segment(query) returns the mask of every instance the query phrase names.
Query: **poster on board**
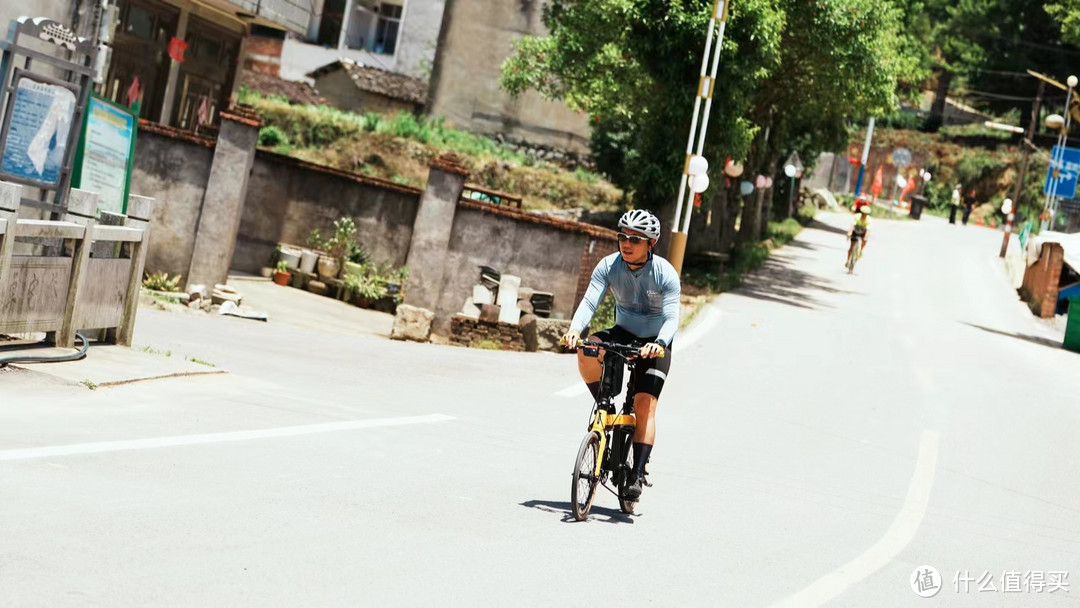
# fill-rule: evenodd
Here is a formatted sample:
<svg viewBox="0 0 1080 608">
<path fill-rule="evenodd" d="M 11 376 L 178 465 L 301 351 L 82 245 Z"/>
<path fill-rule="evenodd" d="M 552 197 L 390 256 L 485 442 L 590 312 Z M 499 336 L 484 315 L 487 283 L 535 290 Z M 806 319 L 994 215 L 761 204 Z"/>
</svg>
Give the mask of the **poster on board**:
<svg viewBox="0 0 1080 608">
<path fill-rule="evenodd" d="M 84 126 L 76 156 L 72 184 L 82 190 L 99 193 L 99 210 L 125 214 L 133 160 L 137 121 L 131 112 L 97 96 L 91 96 L 88 104 Z"/>
<path fill-rule="evenodd" d="M 29 181 L 52 185 L 57 184 L 65 156 L 67 141 L 76 104 L 75 94 L 67 88 L 34 80 L 31 75 L 22 75 L 16 84 L 7 139 L 0 162 L 0 171 L 7 176 Z"/>
</svg>

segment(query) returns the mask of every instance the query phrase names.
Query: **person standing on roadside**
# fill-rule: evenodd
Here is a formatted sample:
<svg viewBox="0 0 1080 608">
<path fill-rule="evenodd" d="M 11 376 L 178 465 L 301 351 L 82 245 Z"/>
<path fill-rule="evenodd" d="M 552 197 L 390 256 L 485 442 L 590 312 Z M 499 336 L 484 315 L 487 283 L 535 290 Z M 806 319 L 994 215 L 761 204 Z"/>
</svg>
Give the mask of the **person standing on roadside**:
<svg viewBox="0 0 1080 608">
<path fill-rule="evenodd" d="M 957 184 L 956 188 L 952 191 L 949 218 L 949 223 L 955 225 L 956 221 L 956 216 L 961 203 L 961 185 Z"/>
<path fill-rule="evenodd" d="M 976 203 L 976 193 L 975 189 L 970 189 L 967 195 L 964 196 L 963 201 L 963 207 L 962 224 L 967 225 L 971 213 Z"/>
</svg>

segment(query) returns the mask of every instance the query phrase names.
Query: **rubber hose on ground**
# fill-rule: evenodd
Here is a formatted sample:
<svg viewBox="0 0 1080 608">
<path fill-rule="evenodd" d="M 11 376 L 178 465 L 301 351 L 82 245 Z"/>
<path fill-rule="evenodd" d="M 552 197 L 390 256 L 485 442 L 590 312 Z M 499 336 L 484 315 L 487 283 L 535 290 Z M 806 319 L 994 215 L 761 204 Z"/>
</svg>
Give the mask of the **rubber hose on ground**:
<svg viewBox="0 0 1080 608">
<path fill-rule="evenodd" d="M 81 332 L 76 332 L 76 337 L 82 341 L 82 345 L 77 353 L 65 355 L 43 356 L 20 356 L 16 357 L 0 358 L 0 368 L 5 367 L 9 364 L 38 363 L 43 363 L 73 361 L 85 357 L 89 346 L 88 340 Z"/>
</svg>

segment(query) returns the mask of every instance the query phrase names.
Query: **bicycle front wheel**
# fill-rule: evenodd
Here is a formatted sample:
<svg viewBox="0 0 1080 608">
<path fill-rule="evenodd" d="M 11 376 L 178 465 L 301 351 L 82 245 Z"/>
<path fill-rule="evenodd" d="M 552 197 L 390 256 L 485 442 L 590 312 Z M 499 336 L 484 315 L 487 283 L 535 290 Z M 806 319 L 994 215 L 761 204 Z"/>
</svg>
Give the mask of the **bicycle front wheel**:
<svg viewBox="0 0 1080 608">
<path fill-rule="evenodd" d="M 572 506 L 574 518 L 579 521 L 584 520 L 587 516 L 594 498 L 599 479 L 596 473 L 598 460 L 600 459 L 600 438 L 596 432 L 590 432 L 582 441 L 576 458 L 572 481 Z"/>
<path fill-rule="evenodd" d="M 624 473 L 621 477 L 621 482 L 618 487 L 618 493 L 620 509 L 623 513 L 629 514 L 633 514 L 638 500 L 629 500 L 626 495 L 629 482 L 630 472 L 634 470 L 634 457 L 632 445 L 632 435 L 628 435 L 626 439 L 626 444 L 625 448 L 626 452 Z"/>
</svg>

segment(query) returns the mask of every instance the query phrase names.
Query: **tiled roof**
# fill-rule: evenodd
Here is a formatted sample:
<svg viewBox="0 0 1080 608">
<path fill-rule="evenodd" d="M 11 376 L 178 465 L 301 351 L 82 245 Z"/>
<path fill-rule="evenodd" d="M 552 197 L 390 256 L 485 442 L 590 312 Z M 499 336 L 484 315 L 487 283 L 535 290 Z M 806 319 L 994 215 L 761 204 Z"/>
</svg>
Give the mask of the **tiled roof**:
<svg viewBox="0 0 1080 608">
<path fill-rule="evenodd" d="M 422 80 L 393 72 L 356 63 L 348 59 L 341 59 L 310 72 L 307 76 L 314 79 L 338 70 L 345 70 L 360 90 L 381 94 L 385 96 L 418 104 L 426 104 L 428 85 Z"/>
<path fill-rule="evenodd" d="M 320 96 L 316 90 L 307 83 L 287 81 L 272 75 L 252 70 L 244 69 L 241 75 L 241 84 L 254 91 L 264 95 L 281 95 L 287 98 L 289 102 L 294 104 L 327 105 L 326 100 Z"/>
</svg>

